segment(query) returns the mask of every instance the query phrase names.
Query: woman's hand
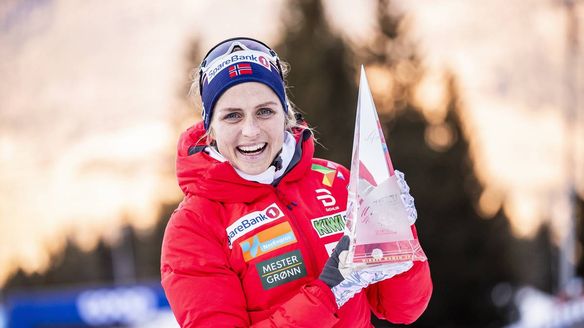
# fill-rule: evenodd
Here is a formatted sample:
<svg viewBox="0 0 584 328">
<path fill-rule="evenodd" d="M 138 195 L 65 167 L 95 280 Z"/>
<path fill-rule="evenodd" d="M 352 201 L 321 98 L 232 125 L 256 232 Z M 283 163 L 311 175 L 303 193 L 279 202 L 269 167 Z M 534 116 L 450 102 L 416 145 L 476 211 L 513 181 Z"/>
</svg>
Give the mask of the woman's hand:
<svg viewBox="0 0 584 328">
<path fill-rule="evenodd" d="M 413 265 L 412 261 L 374 265 L 369 265 L 363 264 L 355 266 L 349 266 L 346 262 L 348 254 L 349 240 L 349 236 L 345 235 L 340 240 L 327 261 L 319 278 L 329 286 L 334 293 L 337 304 L 339 308 L 360 291 L 370 285 L 390 278 L 398 274 L 408 271 Z"/>
<path fill-rule="evenodd" d="M 408 271 L 413 265 L 412 261 L 371 265 L 361 264 L 356 266 L 353 264 L 349 266 L 346 264 L 350 240 L 349 236 L 345 235 L 339 241 L 325 265 L 319 278 L 327 284 L 331 289 L 335 296 L 337 304 L 340 307 L 361 290 L 372 284 L 388 279 L 398 274 Z M 404 174 L 397 170 L 394 171 L 400 188 L 402 201 L 408 214 L 408 218 L 410 225 L 414 224 L 417 218 L 417 212 L 414 203 L 414 198 L 409 194 L 410 189 L 405 180 Z"/>
</svg>

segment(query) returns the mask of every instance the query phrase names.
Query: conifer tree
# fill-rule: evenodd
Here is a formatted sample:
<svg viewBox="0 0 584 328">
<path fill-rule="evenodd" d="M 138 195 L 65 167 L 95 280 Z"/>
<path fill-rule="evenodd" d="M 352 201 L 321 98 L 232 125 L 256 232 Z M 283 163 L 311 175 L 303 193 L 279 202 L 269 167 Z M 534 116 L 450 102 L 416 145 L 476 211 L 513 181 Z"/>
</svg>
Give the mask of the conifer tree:
<svg viewBox="0 0 584 328">
<path fill-rule="evenodd" d="M 310 126 L 315 127 L 320 144 L 325 147 L 317 147 L 315 156 L 322 157 L 347 165 L 350 161 L 356 102 L 355 70 L 352 51 L 339 36 L 333 33 L 324 15 L 324 9 L 320 1 L 308 0 L 291 0 L 285 13 L 286 30 L 283 39 L 277 49 L 278 54 L 292 66 L 287 79 L 292 100 L 304 114 Z"/>
</svg>

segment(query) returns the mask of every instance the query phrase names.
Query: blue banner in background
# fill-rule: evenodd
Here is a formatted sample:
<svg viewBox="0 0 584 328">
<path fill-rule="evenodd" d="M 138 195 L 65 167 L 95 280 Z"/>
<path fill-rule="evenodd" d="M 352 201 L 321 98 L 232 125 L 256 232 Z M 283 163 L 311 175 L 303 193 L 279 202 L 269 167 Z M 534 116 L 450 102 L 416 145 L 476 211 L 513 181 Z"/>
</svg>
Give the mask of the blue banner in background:
<svg viewBox="0 0 584 328">
<path fill-rule="evenodd" d="M 169 305 L 159 282 L 151 283 L 130 285 L 87 288 L 70 288 L 58 290 L 48 290 L 27 292 L 23 291 L 10 293 L 5 300 L 6 322 L 8 328 L 57 327 L 113 327 L 136 326 L 153 320 L 160 312 L 169 310 Z"/>
</svg>

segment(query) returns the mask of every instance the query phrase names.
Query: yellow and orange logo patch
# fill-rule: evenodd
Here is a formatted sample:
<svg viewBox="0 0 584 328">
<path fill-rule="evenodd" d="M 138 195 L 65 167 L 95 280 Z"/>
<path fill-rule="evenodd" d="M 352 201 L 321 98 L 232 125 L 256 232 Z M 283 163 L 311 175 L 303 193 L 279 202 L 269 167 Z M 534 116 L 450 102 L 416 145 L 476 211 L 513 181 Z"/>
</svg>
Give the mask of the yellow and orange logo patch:
<svg viewBox="0 0 584 328">
<path fill-rule="evenodd" d="M 313 164 L 311 168 L 315 171 L 322 173 L 324 175 L 323 177 L 322 184 L 331 188 L 334 182 L 336 170 L 320 165 L 316 164 Z"/>
<path fill-rule="evenodd" d="M 297 242 L 297 240 L 291 227 L 289 222 L 284 222 L 264 230 L 249 238 L 240 243 L 244 259 L 246 262 L 258 256 Z"/>
</svg>

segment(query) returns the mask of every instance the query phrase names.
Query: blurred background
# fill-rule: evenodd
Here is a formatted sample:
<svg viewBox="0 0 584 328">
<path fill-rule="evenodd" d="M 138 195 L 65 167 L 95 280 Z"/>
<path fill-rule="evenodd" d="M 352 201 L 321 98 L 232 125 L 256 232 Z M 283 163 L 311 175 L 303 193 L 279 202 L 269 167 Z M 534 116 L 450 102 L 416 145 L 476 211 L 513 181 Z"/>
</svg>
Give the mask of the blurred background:
<svg viewBox="0 0 584 328">
<path fill-rule="evenodd" d="M 189 1 L 87 0 L 1 0 L 0 5 L 0 327 L 177 327 L 159 284 L 160 245 L 166 221 L 182 197 L 174 176 L 175 144 L 180 132 L 200 119 L 198 102 L 188 97 L 192 71 L 212 45 L 231 36 L 251 36 L 270 43 L 292 67 L 288 80 L 291 97 L 317 132 L 321 145 L 316 155 L 348 165 L 351 153 L 360 64 L 365 65 L 394 165 L 405 173 L 419 212 L 418 231 L 432 269 L 434 293 L 428 309 L 412 327 L 584 327 L 583 261 L 584 135 L 584 0 L 504 0 L 482 1 L 446 0 L 387 1 L 311 0 Z M 377 320 L 376 327 L 394 327 Z"/>
</svg>

